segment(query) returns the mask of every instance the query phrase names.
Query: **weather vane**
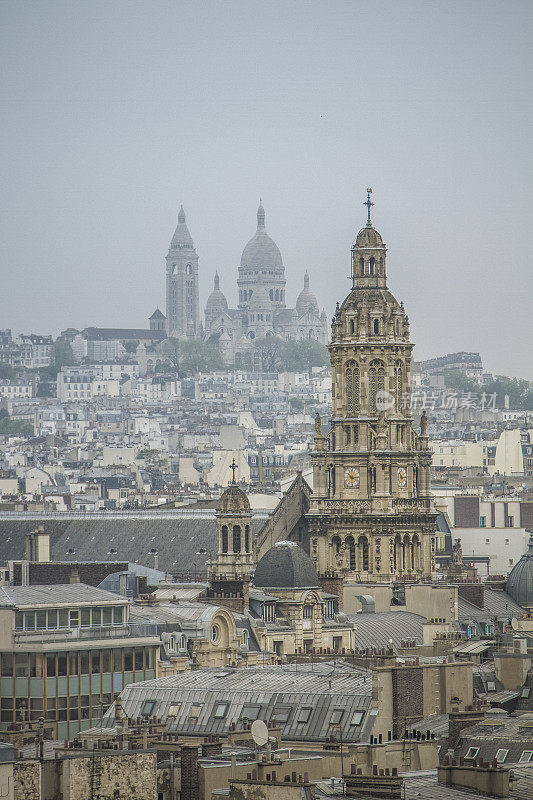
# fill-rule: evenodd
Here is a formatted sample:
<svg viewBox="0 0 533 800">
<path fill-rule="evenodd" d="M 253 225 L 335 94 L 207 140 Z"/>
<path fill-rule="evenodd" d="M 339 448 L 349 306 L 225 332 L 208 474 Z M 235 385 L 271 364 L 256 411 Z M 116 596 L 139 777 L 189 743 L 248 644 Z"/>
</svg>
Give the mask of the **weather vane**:
<svg viewBox="0 0 533 800">
<path fill-rule="evenodd" d="M 372 227 L 370 212 L 371 214 L 371 207 L 375 204 L 370 200 L 370 196 L 372 193 L 372 188 L 367 188 L 367 200 L 362 204 L 367 207 L 368 211 L 367 223 L 367 227 Z"/>
<path fill-rule="evenodd" d="M 232 471 L 232 483 L 234 484 L 236 483 L 235 478 L 235 472 L 238 468 L 238 466 L 233 457 L 232 463 L 230 464 L 230 468 Z"/>
</svg>

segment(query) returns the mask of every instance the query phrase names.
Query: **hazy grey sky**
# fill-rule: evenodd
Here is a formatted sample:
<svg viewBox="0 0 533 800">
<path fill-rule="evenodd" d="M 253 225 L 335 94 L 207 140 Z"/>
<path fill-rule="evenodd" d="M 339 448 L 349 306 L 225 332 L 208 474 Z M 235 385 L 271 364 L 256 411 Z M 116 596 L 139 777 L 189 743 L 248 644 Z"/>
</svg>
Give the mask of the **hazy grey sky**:
<svg viewBox="0 0 533 800">
<path fill-rule="evenodd" d="M 157 304 L 164 310 L 164 261 L 181 202 L 200 257 L 202 307 L 217 269 L 230 304 L 236 302 L 236 275 L 242 249 L 255 230 L 257 204 L 263 197 L 268 231 L 280 247 L 286 268 L 289 303 L 294 301 L 307 267 L 313 288 L 329 316 L 348 290 L 349 249 L 354 235 L 364 223 L 364 188 L 374 187 L 373 219 L 388 246 L 389 286 L 409 312 L 418 359 L 461 349 L 480 351 L 488 369 L 533 379 L 532 332 L 532 64 L 533 4 L 530 0 L 362 1 L 301 2 L 117 0 L 77 2 L 3 0 L 0 4 L 2 191 L 0 328 L 55 334 L 67 326 L 143 326 Z"/>
</svg>

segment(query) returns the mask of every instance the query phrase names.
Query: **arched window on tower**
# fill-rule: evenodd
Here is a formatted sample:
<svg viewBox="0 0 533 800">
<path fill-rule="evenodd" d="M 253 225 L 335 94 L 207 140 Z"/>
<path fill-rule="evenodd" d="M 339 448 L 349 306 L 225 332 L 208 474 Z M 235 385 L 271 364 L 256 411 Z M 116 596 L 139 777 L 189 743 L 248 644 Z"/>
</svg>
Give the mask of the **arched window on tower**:
<svg viewBox="0 0 533 800">
<path fill-rule="evenodd" d="M 385 375 L 383 363 L 379 361 L 374 361 L 370 363 L 369 376 L 369 407 L 371 412 L 377 410 L 376 400 L 377 396 L 377 391 L 384 391 Z"/>
<path fill-rule="evenodd" d="M 377 318 L 373 320 L 373 333 L 376 335 L 378 335 L 380 331 L 379 330 L 379 318 L 378 320 Z"/>
<path fill-rule="evenodd" d="M 241 553 L 241 529 L 239 525 L 233 525 L 233 553 Z"/>
<path fill-rule="evenodd" d="M 379 274 L 382 275 L 383 275 L 383 266 L 384 262 L 383 261 L 383 257 L 380 257 L 379 264 Z"/>
<path fill-rule="evenodd" d="M 420 570 L 420 549 L 421 549 L 419 537 L 415 534 L 412 541 L 412 549 L 413 553 L 412 557 L 413 561 L 413 570 Z"/>
<path fill-rule="evenodd" d="M 270 300 L 273 301 L 274 299 L 274 290 L 270 289 L 269 294 Z"/>
<path fill-rule="evenodd" d="M 359 560 L 360 568 L 364 571 L 369 571 L 369 547 L 368 540 L 366 536 L 360 536 L 358 540 Z"/>
<path fill-rule="evenodd" d="M 349 554 L 349 567 L 353 572 L 356 568 L 356 552 L 355 541 L 353 536 L 348 536 L 345 541 Z"/>
<path fill-rule="evenodd" d="M 250 553 L 250 526 L 246 524 L 245 529 L 245 551 L 246 553 Z"/>
<path fill-rule="evenodd" d="M 346 365 L 346 407 L 348 415 L 352 415 L 356 412 L 360 411 L 360 371 L 356 361 L 349 361 Z"/>
<path fill-rule="evenodd" d="M 193 274 L 193 269 L 192 264 L 187 264 L 186 267 L 186 274 L 189 275 Z"/>
<path fill-rule="evenodd" d="M 375 274 L 375 259 L 374 257 L 370 257 L 369 264 L 369 272 L 370 276 L 374 276 Z"/>
<path fill-rule="evenodd" d="M 355 323 L 353 319 L 350 319 L 349 324 L 349 333 L 353 335 L 355 331 Z"/>
<path fill-rule="evenodd" d="M 365 269 L 364 260 L 362 257 L 359 259 L 360 275 L 364 275 Z"/>
<path fill-rule="evenodd" d="M 409 570 L 410 550 L 410 539 L 409 535 L 406 535 L 403 540 L 402 553 L 402 570 Z"/>
<path fill-rule="evenodd" d="M 227 553 L 228 551 L 228 527 L 225 525 L 222 526 L 221 535 L 221 543 L 222 553 Z"/>
<path fill-rule="evenodd" d="M 401 360 L 396 360 L 394 370 L 395 390 L 395 394 L 396 410 L 401 411 L 403 399 L 403 366 Z"/>
<path fill-rule="evenodd" d="M 398 533 L 395 538 L 394 545 L 394 569 L 395 571 L 400 568 L 401 560 L 401 538 Z"/>
<path fill-rule="evenodd" d="M 333 554 L 335 555 L 339 555 L 341 551 L 341 540 L 339 536 L 334 536 L 332 539 L 332 544 Z"/>
</svg>

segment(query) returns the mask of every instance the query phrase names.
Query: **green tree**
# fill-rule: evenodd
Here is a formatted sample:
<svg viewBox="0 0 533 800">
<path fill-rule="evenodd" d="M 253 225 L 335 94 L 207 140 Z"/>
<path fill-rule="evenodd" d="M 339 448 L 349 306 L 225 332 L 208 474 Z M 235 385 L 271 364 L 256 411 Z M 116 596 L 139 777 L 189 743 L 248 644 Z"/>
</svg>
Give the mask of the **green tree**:
<svg viewBox="0 0 533 800">
<path fill-rule="evenodd" d="M 37 397 L 48 398 L 56 396 L 57 391 L 56 384 L 52 382 L 44 381 L 39 381 L 37 388 Z"/>
<path fill-rule="evenodd" d="M 479 385 L 476 380 L 465 375 L 461 370 L 455 369 L 444 370 L 444 380 L 446 388 L 454 389 L 458 391 L 467 392 L 479 392 Z"/>
<path fill-rule="evenodd" d="M 284 370 L 282 352 L 283 340 L 276 337 L 266 337 L 254 341 L 253 350 L 253 361 L 255 369 L 262 372 L 278 372 Z"/>
<path fill-rule="evenodd" d="M 11 365 L 5 362 L 0 362 L 0 379 L 12 379 L 15 375 L 15 371 Z"/>
<path fill-rule="evenodd" d="M 496 406 L 500 408 L 504 406 L 504 399 L 506 395 L 509 397 L 509 404 L 511 409 L 533 410 L 533 383 L 524 379 L 512 378 L 498 375 L 488 384 L 484 386 L 484 391 L 489 395 L 496 394 Z"/>
<path fill-rule="evenodd" d="M 71 366 L 75 364 L 74 356 L 70 342 L 66 339 L 60 337 L 54 342 L 53 351 L 53 366 L 59 371 L 62 366 Z"/>
<path fill-rule="evenodd" d="M 29 437 L 34 435 L 34 429 L 32 425 L 26 421 L 12 420 L 5 409 L 0 409 L 0 435 L 9 436 L 19 435 L 22 436 Z"/>
<path fill-rule="evenodd" d="M 312 367 L 323 367 L 329 363 L 329 356 L 327 348 L 322 344 L 314 340 L 288 340 L 281 342 L 280 349 L 280 356 L 283 371 L 298 372 L 310 371 Z"/>
<path fill-rule="evenodd" d="M 161 342 L 158 349 L 166 362 L 177 371 L 179 370 L 181 350 L 181 343 L 176 337 L 170 337 Z"/>
<path fill-rule="evenodd" d="M 224 369 L 224 364 L 218 348 L 215 344 L 209 342 L 189 341 L 181 342 L 181 347 L 180 372 L 190 376 L 199 372 L 212 372 Z"/>
<path fill-rule="evenodd" d="M 127 353 L 135 353 L 136 350 L 139 344 L 139 340 L 129 340 L 124 343 L 124 347 Z"/>
<path fill-rule="evenodd" d="M 70 342 L 81 332 L 79 330 L 72 328 L 68 328 L 61 332 L 59 338 L 63 339 Z"/>
</svg>

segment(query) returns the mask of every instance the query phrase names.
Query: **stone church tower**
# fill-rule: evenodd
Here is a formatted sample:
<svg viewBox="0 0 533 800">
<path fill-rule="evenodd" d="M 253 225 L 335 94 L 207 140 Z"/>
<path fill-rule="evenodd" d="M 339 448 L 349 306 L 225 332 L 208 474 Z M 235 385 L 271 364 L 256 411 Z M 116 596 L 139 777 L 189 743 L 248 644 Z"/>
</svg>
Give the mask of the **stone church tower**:
<svg viewBox="0 0 533 800">
<path fill-rule="evenodd" d="M 322 434 L 320 417 L 316 420 L 315 451 L 313 455 L 314 487 L 308 516 L 310 552 L 320 574 L 374 582 L 390 581 L 402 577 L 430 577 L 435 568 L 436 513 L 432 504 L 430 489 L 431 453 L 428 448 L 427 421 L 424 414 L 419 435 L 413 430 L 409 403 L 411 350 L 408 319 L 403 307 L 386 288 L 386 249 L 381 236 L 373 227 L 370 216 L 371 200 L 368 190 L 368 223 L 358 234 L 351 252 L 352 289 L 333 317 L 331 342 L 329 348 L 332 367 L 332 410 L 331 429 L 327 437 Z"/>
<path fill-rule="evenodd" d="M 199 337 L 201 333 L 199 306 L 198 259 L 192 238 L 187 227 L 185 215 L 182 205 L 178 217 L 178 223 L 171 241 L 166 261 L 167 284 L 166 288 L 167 326 L 167 336 L 182 339 L 194 339 Z"/>
<path fill-rule="evenodd" d="M 205 594 L 208 600 L 231 608 L 236 611 L 242 612 L 248 607 L 250 579 L 255 566 L 253 554 L 252 525 L 252 512 L 247 495 L 233 481 L 221 496 L 216 510 L 217 530 L 217 553 L 215 558 L 207 562 L 209 588 Z"/>
</svg>

